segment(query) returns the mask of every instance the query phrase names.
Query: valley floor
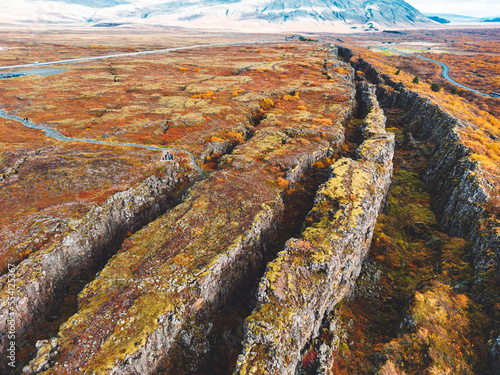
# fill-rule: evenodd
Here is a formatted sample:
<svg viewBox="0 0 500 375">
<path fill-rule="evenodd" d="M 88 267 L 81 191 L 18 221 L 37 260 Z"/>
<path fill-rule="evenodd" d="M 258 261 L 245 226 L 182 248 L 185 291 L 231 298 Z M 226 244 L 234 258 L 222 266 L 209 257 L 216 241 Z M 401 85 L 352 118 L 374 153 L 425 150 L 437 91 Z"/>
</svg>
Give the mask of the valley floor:
<svg viewBox="0 0 500 375">
<path fill-rule="evenodd" d="M 397 144 L 394 159 L 394 173 L 385 210 L 379 217 L 375 228 L 372 245 L 352 298 L 339 305 L 332 313 L 320 335 L 304 353 L 300 374 L 316 374 L 319 366 L 320 347 L 325 342 L 331 345 L 333 339 L 338 342 L 328 365 L 331 374 L 417 374 L 432 373 L 475 374 L 490 374 L 487 340 L 491 325 L 489 317 L 482 311 L 483 307 L 474 300 L 472 259 L 467 256 L 470 244 L 461 238 L 451 237 L 439 230 L 439 225 L 431 208 L 431 199 L 424 181 L 419 177 L 424 173 L 429 151 L 424 143 L 415 141 L 409 134 L 404 122 L 405 112 L 401 109 L 385 109 L 388 129 L 396 134 Z M 327 326 L 332 323 L 335 330 L 331 331 Z"/>
</svg>

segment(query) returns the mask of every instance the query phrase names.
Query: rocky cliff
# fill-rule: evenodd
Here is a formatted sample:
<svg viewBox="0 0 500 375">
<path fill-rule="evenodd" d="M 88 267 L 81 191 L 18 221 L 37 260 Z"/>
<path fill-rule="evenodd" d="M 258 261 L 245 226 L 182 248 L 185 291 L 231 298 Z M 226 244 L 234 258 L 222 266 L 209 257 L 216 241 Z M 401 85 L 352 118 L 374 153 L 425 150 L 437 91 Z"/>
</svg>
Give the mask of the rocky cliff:
<svg viewBox="0 0 500 375">
<path fill-rule="evenodd" d="M 311 337 L 316 336 L 325 314 L 331 311 L 340 300 L 351 291 L 371 243 L 372 233 L 378 214 L 382 207 L 391 179 L 395 137 L 384 130 L 385 118 L 378 104 L 372 89 L 362 83 L 362 103 L 368 114 L 361 127 L 364 139 L 357 151 L 357 160 L 342 157 L 331 167 L 330 178 L 318 191 L 313 208 L 310 212 L 301 238 L 289 240 L 284 249 L 275 260 L 268 264 L 267 270 L 259 285 L 257 307 L 245 323 L 245 337 L 243 353 L 239 356 L 235 374 L 293 374 L 302 350 Z"/>
<path fill-rule="evenodd" d="M 499 301 L 496 291 L 499 281 L 500 238 L 500 221 L 498 215 L 491 208 L 491 200 L 498 192 L 490 181 L 485 178 L 479 163 L 470 158 L 472 153 L 460 140 L 459 130 L 471 124 L 466 124 L 451 115 L 429 100 L 405 88 L 403 84 L 394 82 L 387 76 L 382 75 L 369 64 L 361 60 L 353 66 L 363 71 L 368 79 L 377 84 L 377 96 L 382 108 L 401 108 L 405 110 L 406 136 L 427 145 L 428 162 L 423 177 L 427 184 L 432 197 L 432 207 L 443 230 L 453 236 L 464 238 L 470 243 L 470 256 L 475 272 L 469 292 L 482 304 L 493 320 L 493 327 L 489 344 L 491 350 L 493 371 L 496 375 L 500 366 L 500 329 L 498 319 L 495 315 L 494 306 Z M 338 52 L 347 59 L 353 57 L 349 49 L 341 48 Z"/>
<path fill-rule="evenodd" d="M 458 130 L 467 126 L 456 118 L 445 112 L 438 106 L 399 85 L 385 79 L 388 86 L 379 87 L 377 94 L 385 107 L 403 107 L 407 109 L 406 120 L 408 124 L 407 129 L 415 139 L 424 141 L 431 144 L 430 155 L 424 178 L 428 182 L 433 199 L 434 210 L 439 216 L 441 226 L 453 236 L 462 237 L 472 242 L 477 272 L 485 271 L 493 265 L 497 270 L 500 252 L 499 247 L 499 237 L 494 228 L 498 223 L 485 209 L 486 205 L 496 192 L 494 186 L 483 176 L 479 163 L 470 158 L 472 152 L 460 142 L 460 137 Z M 486 254 L 488 249 L 497 254 Z M 481 222 L 486 227 L 481 227 Z"/>
<path fill-rule="evenodd" d="M 179 199 L 178 195 L 200 175 L 189 168 L 181 167 L 176 163 L 167 165 L 161 173 L 151 176 L 135 187 L 112 195 L 102 205 L 94 207 L 82 220 L 69 222 L 66 234 L 35 255 L 17 265 L 13 271 L 16 281 L 16 294 L 13 298 L 9 293 L 9 274 L 3 275 L 0 280 L 0 327 L 6 327 L 9 317 L 9 306 L 15 306 L 16 319 L 15 334 L 21 338 L 27 330 L 44 318 L 51 309 L 51 305 L 58 294 L 71 280 L 90 271 L 109 256 L 108 253 L 125 233 L 145 225 Z M 8 342 L 6 333 L 0 336 L 0 351 L 4 353 Z"/>
</svg>

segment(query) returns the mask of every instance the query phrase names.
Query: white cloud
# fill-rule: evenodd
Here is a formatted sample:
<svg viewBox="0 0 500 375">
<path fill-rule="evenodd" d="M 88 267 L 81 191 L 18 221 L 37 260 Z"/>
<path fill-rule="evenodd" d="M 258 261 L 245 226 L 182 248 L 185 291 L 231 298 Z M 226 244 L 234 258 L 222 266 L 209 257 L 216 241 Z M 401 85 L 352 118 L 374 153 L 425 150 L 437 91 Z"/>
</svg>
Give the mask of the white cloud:
<svg viewBox="0 0 500 375">
<path fill-rule="evenodd" d="M 467 16 L 484 17 L 491 18 L 500 16 L 500 2 L 497 0 L 405 0 L 411 5 L 424 13 L 440 13 L 455 14 Z"/>
</svg>

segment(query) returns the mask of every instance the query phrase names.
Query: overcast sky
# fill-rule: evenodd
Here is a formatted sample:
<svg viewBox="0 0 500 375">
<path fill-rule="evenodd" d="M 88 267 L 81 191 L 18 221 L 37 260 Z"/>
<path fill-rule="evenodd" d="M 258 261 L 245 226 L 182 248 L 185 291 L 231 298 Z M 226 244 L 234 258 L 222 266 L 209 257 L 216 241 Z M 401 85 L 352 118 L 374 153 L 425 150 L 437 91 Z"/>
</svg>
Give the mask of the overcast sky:
<svg viewBox="0 0 500 375">
<path fill-rule="evenodd" d="M 491 18 L 492 17 L 500 17 L 500 0 L 404 0 L 423 13 L 441 13 L 456 14 L 468 16 L 485 17 Z"/>
</svg>

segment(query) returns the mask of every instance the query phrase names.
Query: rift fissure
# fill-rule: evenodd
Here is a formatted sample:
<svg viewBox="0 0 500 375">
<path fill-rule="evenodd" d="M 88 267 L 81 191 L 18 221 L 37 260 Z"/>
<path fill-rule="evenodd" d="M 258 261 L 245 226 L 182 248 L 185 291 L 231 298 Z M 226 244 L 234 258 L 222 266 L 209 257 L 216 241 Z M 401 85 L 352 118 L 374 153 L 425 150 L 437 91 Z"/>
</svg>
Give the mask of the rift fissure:
<svg viewBox="0 0 500 375">
<path fill-rule="evenodd" d="M 487 318 L 481 315 L 479 307 L 465 296 L 469 287 L 467 280 L 473 267 L 462 259 L 470 247 L 462 239 L 450 237 L 438 230 L 438 224 L 430 208 L 430 199 L 425 182 L 419 178 L 428 160 L 425 150 L 426 146 L 416 142 L 405 142 L 404 112 L 400 110 L 386 110 L 388 125 L 397 136 L 394 177 L 389 193 L 388 206 L 376 226 L 374 236 L 375 240 L 356 287 L 355 298 L 336 309 L 324 323 L 321 337 L 316 339 L 303 355 L 301 374 L 314 374 L 321 366 L 339 375 L 360 372 L 370 372 L 390 373 L 392 366 L 403 366 L 406 374 L 420 374 L 435 366 L 439 355 L 450 359 L 444 360 L 443 365 L 454 365 L 453 370 L 469 374 L 489 374 L 485 333 L 488 328 Z M 319 351 L 325 342 L 324 337 L 336 348 L 326 364 Z M 447 319 L 439 320 L 433 314 L 441 310 L 446 311 Z M 426 311 L 424 299 L 432 302 L 434 311 Z M 454 325 L 457 318 L 462 325 Z M 469 349 L 468 339 L 473 343 Z M 429 335 L 440 331 L 440 335 Z M 451 339 L 455 345 L 448 345 Z"/>
<path fill-rule="evenodd" d="M 352 143 L 360 144 L 362 140 L 359 129 L 355 135 L 349 134 L 353 123 L 359 125 L 364 118 L 359 119 L 350 114 L 348 118 L 343 121 L 346 129 L 346 136 L 350 138 L 338 152 L 316 161 L 311 169 L 305 169 L 305 173 L 288 189 L 283 192 L 284 210 L 283 216 L 277 228 L 277 236 L 264 255 L 265 259 L 260 266 L 248 280 L 240 285 L 237 294 L 228 297 L 226 303 L 212 316 L 188 322 L 176 341 L 165 367 L 159 374 L 182 373 L 215 374 L 230 374 L 234 371 L 238 354 L 240 354 L 244 337 L 243 328 L 243 323 L 255 307 L 255 294 L 267 264 L 275 258 L 278 252 L 282 250 L 288 240 L 298 237 L 306 225 L 306 217 L 310 214 L 318 188 L 326 182 L 328 178 L 330 165 L 338 158 L 340 154 L 345 154 L 347 149 L 353 150 Z M 265 120 L 266 112 L 271 112 L 276 106 L 273 104 L 256 112 L 253 121 L 255 128 Z M 298 90 L 293 90 L 285 94 L 291 97 L 297 96 Z M 355 109 L 349 113 L 359 113 Z M 327 69 L 326 61 L 323 68 Z M 350 146 L 345 145 L 350 141 Z M 358 106 L 356 101 L 354 108 Z"/>
<path fill-rule="evenodd" d="M 204 150 L 198 158 L 209 169 L 216 170 L 224 168 L 224 164 L 220 162 L 223 156 L 231 154 L 236 146 L 238 146 L 239 142 L 232 140 L 226 140 L 222 142 L 211 142 L 206 145 Z M 274 101 L 271 105 L 266 107 L 261 102 L 258 109 L 255 110 L 252 114 L 248 116 L 248 123 L 246 126 L 235 129 L 235 131 L 242 135 L 243 142 L 241 143 L 247 142 L 254 136 L 255 132 L 264 119 L 267 113 L 273 110 L 274 106 Z"/>
<path fill-rule="evenodd" d="M 41 307 L 36 308 L 43 314 L 36 313 L 33 320 L 24 329 L 25 333 L 20 335 L 23 344 L 19 352 L 19 361 L 16 369 L 8 369 L 12 374 L 19 374 L 23 368 L 33 357 L 36 352 L 35 343 L 39 340 L 53 337 L 59 329 L 60 325 L 76 312 L 78 307 L 77 296 L 87 284 L 91 282 L 112 256 L 121 248 L 123 241 L 133 233 L 140 230 L 161 215 L 181 202 L 183 195 L 193 183 L 181 183 L 167 197 L 163 194 L 156 197 L 156 201 L 149 203 L 129 218 L 127 223 L 114 229 L 109 240 L 103 243 L 99 243 L 97 248 L 93 248 L 91 261 L 86 264 L 81 264 L 70 270 L 67 276 L 59 275 L 60 279 L 55 282 L 55 286 L 50 292 L 46 299 L 38 302 Z M 32 303 L 36 303 L 38 298 L 34 296 Z M 50 298 L 50 305 L 46 304 Z"/>
<path fill-rule="evenodd" d="M 245 322 L 245 338 L 242 353 L 238 359 L 235 374 L 253 374 L 258 371 L 275 374 L 294 374 L 300 353 L 311 337 L 316 336 L 326 313 L 332 310 L 341 299 L 350 292 L 359 273 L 362 261 L 367 253 L 376 219 L 383 203 L 390 181 L 394 143 L 394 137 L 385 131 L 385 120 L 374 94 L 374 88 L 365 85 L 363 99 L 369 103 L 370 110 L 362 125 L 364 140 L 357 151 L 357 161 L 344 157 L 336 161 L 331 168 L 328 181 L 320 187 L 316 195 L 314 205 L 308 216 L 300 237 L 287 241 L 284 249 L 267 267 L 266 272 L 259 285 L 257 297 L 257 306 Z"/>
<path fill-rule="evenodd" d="M 34 102 L 27 114 L 41 124 L 56 97 L 66 112 L 55 110 L 52 126 L 77 138 L 62 136 L 58 139 L 83 141 L 74 147 L 69 143 L 29 152 L 46 143 L 44 134 L 23 128 L 21 147 L 1 160 L 6 171 L 0 178 L 4 206 L 14 214 L 0 234 L 14 269 L 0 277 L 0 328 L 8 325 L 12 303 L 16 305 L 17 368 L 11 371 L 0 361 L 0 372 L 12 375 L 134 374 L 149 375 L 185 374 L 290 375 L 376 373 L 380 375 L 439 373 L 500 375 L 500 243 L 498 193 L 461 137 L 468 123 L 456 119 L 437 104 L 393 79 L 412 82 L 402 66 L 391 77 L 379 71 L 371 51 L 355 57 L 350 49 L 305 37 L 295 36 L 292 43 L 244 47 L 231 46 L 214 52 L 210 48 L 158 58 L 153 62 L 132 60 L 115 67 L 93 66 L 78 72 L 78 79 L 106 80 L 99 91 L 80 93 L 79 83 L 69 99 L 59 88 L 73 72 L 59 78 L 58 85 L 46 78 L 47 98 L 21 93 L 28 81 L 20 78 L 7 107 L 21 112 L 24 98 Z M 161 161 L 141 151 L 133 156 L 108 138 L 164 152 Z M 26 210 L 17 210 L 14 191 L 23 191 Z M 3 330 L 0 334 L 0 354 L 10 345 Z M 10 296 L 8 276 L 15 276 L 16 297 Z M 47 189 L 52 173 L 63 181 Z M 28 126 L 29 119 L 9 116 Z"/>
<path fill-rule="evenodd" d="M 454 372 L 481 374 L 497 373 L 499 360 L 498 337 L 498 321 L 492 308 L 495 299 L 490 290 L 500 283 L 494 276 L 496 264 L 494 255 L 499 249 L 499 239 L 490 229 L 498 219 L 485 213 L 484 205 L 488 203 L 490 186 L 481 176 L 478 165 L 469 159 L 470 152 L 460 141 L 457 129 L 463 125 L 459 121 L 417 94 L 406 89 L 403 84 L 393 82 L 389 77 L 381 75 L 364 60 L 350 61 L 355 68 L 363 71 L 363 77 L 377 85 L 377 97 L 390 118 L 398 139 L 396 179 L 388 208 L 400 223 L 390 223 L 391 212 L 380 224 L 383 228 L 376 229 L 377 242 L 372 249 L 374 259 L 370 262 L 358 285 L 358 298 L 347 309 L 343 307 L 329 322 L 336 330 L 337 359 L 330 361 L 331 370 L 340 374 L 356 371 L 377 371 L 381 374 L 397 373 L 404 364 L 406 373 L 417 374 L 443 366 Z M 427 186 L 416 190 L 429 191 L 428 199 L 415 206 L 414 201 L 423 197 L 402 196 L 411 201 L 402 209 L 394 197 L 394 192 L 413 188 L 419 184 Z M 434 311 L 425 311 L 424 300 L 448 312 L 449 320 L 443 320 L 440 326 L 431 326 Z M 373 330 L 388 331 L 387 324 L 397 327 L 398 335 L 377 340 L 370 336 L 374 333 L 366 328 L 360 332 L 361 327 L 371 326 Z M 399 286 L 401 294 L 396 296 L 383 285 L 387 274 Z M 385 252 L 398 254 L 405 265 L 398 274 L 392 256 L 384 256 L 380 250 L 385 247 Z M 303 357 L 309 360 L 318 354 L 320 342 Z M 415 254 L 400 254 L 407 246 L 421 247 Z M 367 345 L 370 341 L 386 343 L 372 346 L 379 348 L 371 353 Z M 428 332 L 442 331 L 440 337 L 428 338 Z M 341 53 L 347 58 L 352 57 L 352 53 L 345 48 Z M 382 285 L 377 289 L 366 285 L 374 281 Z M 396 230 L 393 225 L 400 225 L 406 220 L 409 224 Z M 387 299 L 382 306 L 376 306 L 380 298 Z M 409 242 L 398 251 L 399 241 Z M 423 239 L 429 240 L 425 244 L 415 245 Z M 461 322 L 460 326 L 453 326 L 452 320 Z M 389 230 L 397 237 L 386 236 Z M 402 321 L 397 317 L 406 312 Z M 469 352 L 470 340 L 474 349 Z M 444 344 L 452 340 L 454 345 Z M 448 234 L 437 231 L 438 227 Z M 384 289 L 387 296 L 380 295 Z M 482 315 L 484 310 L 490 317 Z M 446 310 L 452 305 L 453 311 Z M 488 273 L 483 267 L 487 264 Z"/>
<path fill-rule="evenodd" d="M 167 367 L 157 373 L 163 375 L 175 373 L 218 374 L 232 374 L 235 367 L 237 358 L 241 351 L 244 337 L 243 330 L 243 323 L 255 307 L 255 295 L 258 285 L 268 262 L 275 258 L 277 253 L 282 250 L 286 242 L 291 238 L 299 236 L 305 222 L 306 217 L 313 206 L 314 198 L 318 187 L 327 180 L 329 164 L 323 160 L 319 160 L 313 169 L 303 176 L 294 186 L 283 193 L 284 209 L 283 218 L 277 229 L 277 236 L 264 256 L 265 260 L 252 276 L 241 284 L 236 293 L 228 298 L 226 303 L 210 317 L 189 322 L 180 334 L 170 355 Z"/>
<path fill-rule="evenodd" d="M 128 217 L 129 221 L 125 225 L 113 230 L 109 241 L 101 244 L 92 251 L 92 261 L 86 266 L 80 264 L 71 272 L 68 278 L 57 284 L 50 296 L 51 304 L 43 314 L 38 314 L 30 325 L 25 327 L 25 333 L 20 336 L 24 343 L 19 352 L 19 359 L 17 369 L 8 369 L 14 374 L 20 373 L 23 368 L 36 355 L 35 344 L 38 340 L 46 339 L 54 336 L 58 332 L 60 325 L 78 311 L 77 296 L 87 284 L 92 282 L 111 257 L 119 251 L 123 244 L 124 240 L 140 230 L 172 208 L 181 203 L 187 191 L 202 178 L 206 178 L 206 176 L 193 177 L 191 182 L 179 184 L 166 200 L 162 195 L 158 195 L 156 203 L 150 203 L 139 211 Z M 251 116 L 251 130 L 245 129 L 244 141 L 249 141 L 266 113 L 261 109 L 255 111 L 256 115 Z M 218 150 L 218 161 L 223 156 L 231 153 L 237 143 L 231 142 Z M 46 304 L 41 300 L 42 305 Z M 254 120 L 258 116 L 258 120 Z"/>
</svg>

